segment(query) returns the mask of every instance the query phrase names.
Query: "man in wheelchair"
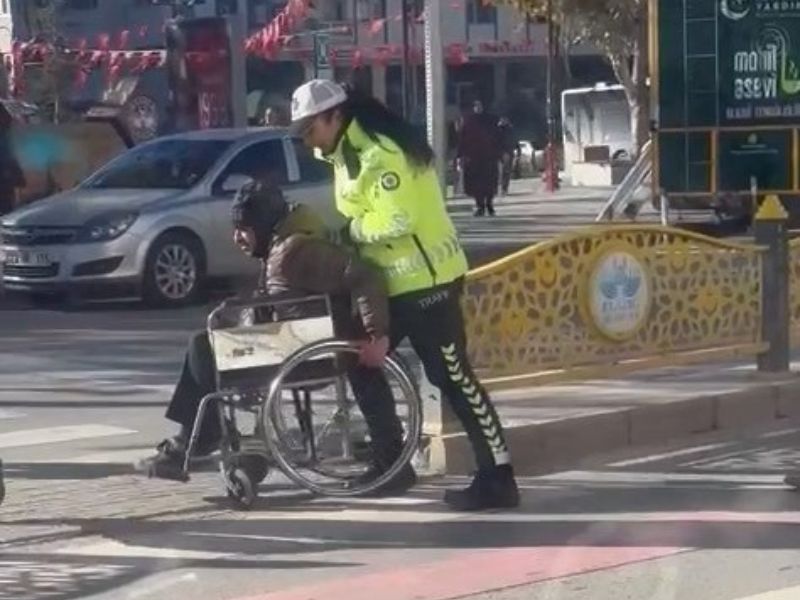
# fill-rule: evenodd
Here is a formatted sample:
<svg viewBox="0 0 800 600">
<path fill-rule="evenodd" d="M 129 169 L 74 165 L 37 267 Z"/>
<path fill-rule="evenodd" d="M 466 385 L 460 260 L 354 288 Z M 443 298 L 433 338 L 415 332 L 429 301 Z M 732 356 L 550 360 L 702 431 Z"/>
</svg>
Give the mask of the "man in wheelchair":
<svg viewBox="0 0 800 600">
<path fill-rule="evenodd" d="M 381 275 L 345 248 L 327 241 L 327 232 L 321 220 L 306 206 L 287 204 L 279 187 L 260 181 L 244 186 L 233 201 L 234 242 L 243 252 L 261 261 L 262 268 L 257 294 L 329 294 L 333 299 L 333 316 L 337 337 L 344 339 L 363 339 L 357 364 L 348 370 L 348 378 L 370 433 L 372 464 L 364 476 L 369 481 L 390 469 L 403 449 L 403 429 L 397 414 L 393 395 L 380 366 L 385 358 L 389 344 L 389 315 L 386 291 Z M 172 479 L 180 472 L 193 425 L 202 399 L 215 391 L 214 358 L 206 331 L 191 337 L 181 373 L 166 414 L 168 419 L 181 425 L 177 435 L 160 443 L 154 456 L 141 462 L 139 467 L 150 476 Z M 218 411 L 209 409 L 205 414 L 197 447 L 192 456 L 209 456 L 218 449 L 221 430 Z M 407 466 L 378 492 L 400 495 L 415 484 L 416 476 L 412 466 Z M 351 297 L 356 310 L 351 309 Z"/>
</svg>

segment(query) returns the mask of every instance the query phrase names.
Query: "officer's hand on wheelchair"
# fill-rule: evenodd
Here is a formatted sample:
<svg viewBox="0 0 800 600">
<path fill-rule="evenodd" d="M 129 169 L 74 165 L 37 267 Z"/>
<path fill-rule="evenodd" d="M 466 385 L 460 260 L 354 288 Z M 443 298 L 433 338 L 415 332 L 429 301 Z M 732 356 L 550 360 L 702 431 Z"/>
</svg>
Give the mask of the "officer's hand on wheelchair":
<svg viewBox="0 0 800 600">
<path fill-rule="evenodd" d="M 363 341 L 359 343 L 359 360 L 362 365 L 372 368 L 380 368 L 384 363 L 389 350 L 389 338 L 385 336 L 379 338 Z"/>
</svg>

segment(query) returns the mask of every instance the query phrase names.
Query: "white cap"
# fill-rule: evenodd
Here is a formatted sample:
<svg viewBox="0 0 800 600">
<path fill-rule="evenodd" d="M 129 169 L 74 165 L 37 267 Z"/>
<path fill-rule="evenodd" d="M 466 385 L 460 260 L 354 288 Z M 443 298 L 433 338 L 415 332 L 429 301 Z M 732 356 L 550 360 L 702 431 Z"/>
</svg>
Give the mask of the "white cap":
<svg viewBox="0 0 800 600">
<path fill-rule="evenodd" d="M 291 116 L 293 124 L 297 122 L 322 113 L 341 104 L 347 100 L 347 93 L 341 85 L 329 80 L 316 79 L 305 83 L 297 88 L 293 94 L 291 106 Z"/>
</svg>

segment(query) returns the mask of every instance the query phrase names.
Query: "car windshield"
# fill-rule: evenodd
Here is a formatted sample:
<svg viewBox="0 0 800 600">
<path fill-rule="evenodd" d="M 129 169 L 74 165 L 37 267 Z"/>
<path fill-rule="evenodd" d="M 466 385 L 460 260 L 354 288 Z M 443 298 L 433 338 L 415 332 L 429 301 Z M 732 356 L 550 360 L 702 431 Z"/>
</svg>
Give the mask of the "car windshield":
<svg viewBox="0 0 800 600">
<path fill-rule="evenodd" d="M 189 189 L 199 181 L 230 146 L 233 142 L 224 140 L 196 140 L 170 139 L 145 145 L 130 151 L 100 171 L 86 183 L 86 187 L 103 189 L 112 188 L 162 188 Z"/>
</svg>

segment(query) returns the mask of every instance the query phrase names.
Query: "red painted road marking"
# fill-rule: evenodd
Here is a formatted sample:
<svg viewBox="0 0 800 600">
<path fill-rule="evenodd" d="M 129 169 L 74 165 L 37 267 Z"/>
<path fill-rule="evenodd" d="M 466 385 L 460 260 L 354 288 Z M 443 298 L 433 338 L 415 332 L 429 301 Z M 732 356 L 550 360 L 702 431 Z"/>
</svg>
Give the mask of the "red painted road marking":
<svg viewBox="0 0 800 600">
<path fill-rule="evenodd" d="M 453 558 L 433 563 L 382 571 L 251 597 L 241 600 L 328 600 L 344 598 L 350 600 L 446 600 L 507 587 L 523 585 L 600 570 L 677 554 L 688 549 L 673 547 L 537 547 L 502 549 L 459 553 Z"/>
</svg>

